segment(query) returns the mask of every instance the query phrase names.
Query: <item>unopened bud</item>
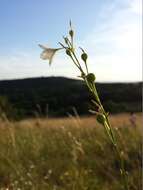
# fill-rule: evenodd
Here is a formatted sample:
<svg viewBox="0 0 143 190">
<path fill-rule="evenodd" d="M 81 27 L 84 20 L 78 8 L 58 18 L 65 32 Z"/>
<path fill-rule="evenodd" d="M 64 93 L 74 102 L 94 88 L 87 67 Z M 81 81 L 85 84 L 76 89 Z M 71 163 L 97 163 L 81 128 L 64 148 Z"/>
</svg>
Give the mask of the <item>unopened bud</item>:
<svg viewBox="0 0 143 190">
<path fill-rule="evenodd" d="M 88 82 L 91 83 L 93 83 L 94 82 L 96 78 L 94 74 L 93 73 L 89 73 L 86 77 Z"/>
<path fill-rule="evenodd" d="M 104 125 L 106 119 L 104 115 L 102 114 L 98 114 L 96 118 L 99 123 L 103 125 Z"/>
<path fill-rule="evenodd" d="M 68 44 L 68 38 L 66 36 L 64 39 L 66 44 Z"/>
<path fill-rule="evenodd" d="M 73 38 L 74 32 L 72 29 L 69 31 L 69 35 L 72 37 L 70 38 Z"/>
<path fill-rule="evenodd" d="M 66 54 L 70 56 L 71 56 L 71 52 L 70 49 L 66 49 Z"/>
<path fill-rule="evenodd" d="M 82 53 L 81 58 L 85 63 L 86 61 L 88 57 L 89 56 L 85 53 Z"/>
</svg>

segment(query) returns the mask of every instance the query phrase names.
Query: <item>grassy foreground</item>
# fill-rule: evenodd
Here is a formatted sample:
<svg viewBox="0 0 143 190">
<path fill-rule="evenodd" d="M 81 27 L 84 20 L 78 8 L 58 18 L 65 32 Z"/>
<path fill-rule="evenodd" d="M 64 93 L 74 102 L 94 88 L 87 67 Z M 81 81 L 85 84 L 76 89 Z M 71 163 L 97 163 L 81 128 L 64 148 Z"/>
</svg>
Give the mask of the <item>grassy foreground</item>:
<svg viewBox="0 0 143 190">
<path fill-rule="evenodd" d="M 103 127 L 96 123 L 95 117 L 83 118 L 73 117 L 62 119 L 36 119 L 26 120 L 19 122 L 0 121 L 0 190 L 79 190 L 121 190 L 121 179 L 119 173 L 119 163 L 115 156 L 113 149 L 105 135 Z M 141 190 L 141 162 L 142 158 L 141 151 L 141 146 L 142 142 L 141 135 L 141 114 L 136 114 L 136 126 L 133 126 L 130 120 L 130 116 L 126 114 L 121 115 L 111 116 L 111 121 L 120 143 L 119 145 L 122 151 L 124 149 L 123 155 L 125 160 L 125 164 L 128 172 L 128 177 L 129 185 L 131 190 Z"/>
</svg>

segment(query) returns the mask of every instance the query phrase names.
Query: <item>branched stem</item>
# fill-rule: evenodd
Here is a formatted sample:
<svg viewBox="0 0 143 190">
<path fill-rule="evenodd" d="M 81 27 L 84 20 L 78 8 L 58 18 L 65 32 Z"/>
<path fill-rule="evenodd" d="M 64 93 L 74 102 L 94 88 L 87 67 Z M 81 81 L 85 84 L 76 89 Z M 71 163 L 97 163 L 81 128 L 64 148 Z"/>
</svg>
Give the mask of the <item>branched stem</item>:
<svg viewBox="0 0 143 190">
<path fill-rule="evenodd" d="M 122 153 L 119 149 L 115 135 L 112 127 L 111 126 L 108 116 L 108 114 L 105 110 L 102 104 L 97 91 L 95 84 L 95 77 L 93 73 L 88 73 L 88 66 L 86 62 L 87 54 L 85 54 L 84 50 L 82 48 L 83 52 L 84 56 L 82 57 L 81 55 L 81 57 L 83 60 L 85 64 L 86 68 L 86 72 L 85 72 L 84 71 L 76 54 L 73 45 L 73 35 L 71 39 L 71 41 L 67 36 L 65 39 L 67 47 L 60 43 L 65 50 L 69 49 L 67 50 L 70 52 L 66 52 L 76 66 L 80 71 L 81 73 L 81 77 L 84 81 L 87 87 L 94 98 L 94 103 L 98 108 L 98 113 L 96 110 L 95 112 L 97 115 L 97 121 L 101 124 L 102 124 L 105 130 L 105 132 L 107 136 L 115 151 L 119 161 L 120 165 L 120 172 L 122 179 L 124 190 L 129 190 L 127 178 L 127 174 L 125 169 L 124 160 Z M 85 74 L 86 73 L 87 73 L 87 75 Z M 85 55 L 86 57 L 84 57 Z"/>
</svg>

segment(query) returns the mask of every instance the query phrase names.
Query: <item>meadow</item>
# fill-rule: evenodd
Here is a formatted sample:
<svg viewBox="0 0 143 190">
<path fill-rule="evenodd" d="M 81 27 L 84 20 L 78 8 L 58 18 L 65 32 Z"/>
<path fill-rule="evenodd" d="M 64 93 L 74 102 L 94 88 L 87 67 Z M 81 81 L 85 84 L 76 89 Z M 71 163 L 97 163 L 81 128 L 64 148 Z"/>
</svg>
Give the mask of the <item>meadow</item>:
<svg viewBox="0 0 143 190">
<path fill-rule="evenodd" d="M 94 115 L 90 117 L 82 117 L 69 115 L 69 117 L 63 118 L 38 118 L 12 122 L 5 118 L 1 119 L 0 124 L 0 190 L 121 190 L 121 179 L 119 171 L 119 163 L 111 143 L 105 134 L 104 129 L 100 124 L 96 122 Z M 141 166 L 142 154 L 141 150 L 142 142 L 142 138 L 141 134 L 142 130 L 142 115 L 139 113 L 135 115 L 135 122 L 131 122 L 131 116 L 127 114 L 110 115 L 110 120 L 118 140 L 118 145 L 121 151 L 125 161 L 125 166 L 128 173 L 128 182 L 131 190 L 141 190 Z"/>
</svg>

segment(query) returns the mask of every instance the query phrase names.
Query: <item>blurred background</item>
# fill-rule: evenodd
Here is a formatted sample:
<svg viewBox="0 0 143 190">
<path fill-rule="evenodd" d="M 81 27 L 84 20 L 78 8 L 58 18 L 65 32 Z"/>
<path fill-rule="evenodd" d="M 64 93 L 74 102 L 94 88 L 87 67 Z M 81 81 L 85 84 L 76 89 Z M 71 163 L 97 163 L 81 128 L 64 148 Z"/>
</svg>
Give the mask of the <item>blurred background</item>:
<svg viewBox="0 0 143 190">
<path fill-rule="evenodd" d="M 75 107 L 79 114 L 89 114 L 88 110 L 92 107 L 89 100 L 90 96 L 81 80 L 78 80 L 78 71 L 64 52 L 58 52 L 54 58 L 52 67 L 49 67 L 48 60 L 44 61 L 39 58 L 42 51 L 38 45 L 40 43 L 52 48 L 59 48 L 58 41 L 63 42 L 62 35 L 66 36 L 68 32 L 70 19 L 72 20 L 73 28 L 75 32 L 75 41 L 77 49 L 80 46 L 85 49 L 89 56 L 88 62 L 89 70 L 95 73 L 97 81 L 97 87 L 106 109 L 112 113 L 127 112 L 141 112 L 142 56 L 142 4 L 141 0 L 93 0 L 85 1 L 79 0 L 75 2 L 73 1 L 61 0 L 60 3 L 56 0 L 29 0 L 21 1 L 15 0 L 11 1 L 10 0 L 1 1 L 0 12 L 0 23 L 1 25 L 0 36 L 0 95 L 1 109 L 12 114 L 18 115 L 18 117 L 31 116 L 38 112 L 42 115 L 61 116 L 66 115 Z M 10 109 L 10 111 L 5 110 Z"/>
</svg>

